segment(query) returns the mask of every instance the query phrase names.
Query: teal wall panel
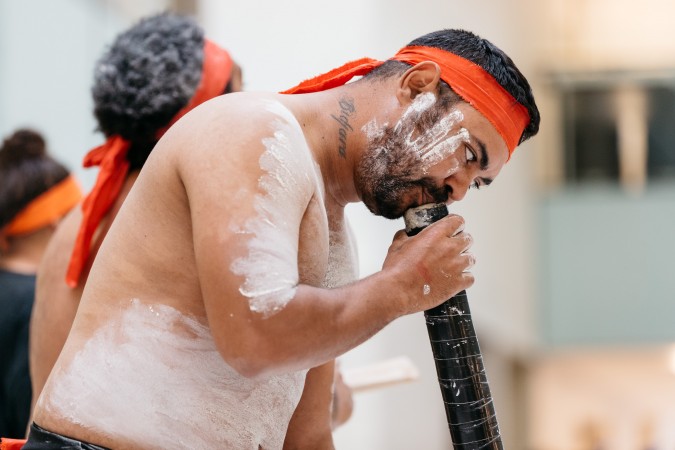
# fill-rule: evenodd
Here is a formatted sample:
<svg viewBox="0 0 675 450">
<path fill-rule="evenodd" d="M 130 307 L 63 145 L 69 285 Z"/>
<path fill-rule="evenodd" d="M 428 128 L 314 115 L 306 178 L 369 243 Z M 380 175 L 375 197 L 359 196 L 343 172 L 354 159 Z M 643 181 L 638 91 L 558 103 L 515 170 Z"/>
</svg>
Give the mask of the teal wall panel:
<svg viewBox="0 0 675 450">
<path fill-rule="evenodd" d="M 565 191 L 542 200 L 540 204 L 540 258 L 539 271 L 541 299 L 541 329 L 545 341 L 552 345 L 617 344 L 675 341 L 675 193 L 675 186 L 650 187 L 642 194 L 630 194 L 618 189 L 588 188 Z"/>
</svg>

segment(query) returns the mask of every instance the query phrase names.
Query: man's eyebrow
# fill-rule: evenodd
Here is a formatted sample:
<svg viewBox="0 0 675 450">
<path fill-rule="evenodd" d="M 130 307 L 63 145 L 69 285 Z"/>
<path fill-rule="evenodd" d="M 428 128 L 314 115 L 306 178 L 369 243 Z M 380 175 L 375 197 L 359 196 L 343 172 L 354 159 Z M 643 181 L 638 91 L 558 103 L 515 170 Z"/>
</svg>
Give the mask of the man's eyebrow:
<svg viewBox="0 0 675 450">
<path fill-rule="evenodd" d="M 482 184 L 485 186 L 489 186 L 493 181 L 493 179 L 491 178 L 483 178 L 481 177 Z"/>
</svg>

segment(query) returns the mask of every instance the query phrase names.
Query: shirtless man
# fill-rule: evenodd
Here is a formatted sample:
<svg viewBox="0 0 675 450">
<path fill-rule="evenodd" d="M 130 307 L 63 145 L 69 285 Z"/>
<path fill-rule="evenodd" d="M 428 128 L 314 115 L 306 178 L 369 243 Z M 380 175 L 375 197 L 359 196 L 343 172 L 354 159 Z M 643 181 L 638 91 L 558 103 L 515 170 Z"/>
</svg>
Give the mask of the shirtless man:
<svg viewBox="0 0 675 450">
<path fill-rule="evenodd" d="M 344 205 L 362 200 L 374 214 L 397 218 L 407 209 L 424 203 L 461 201 L 469 187 L 487 186 L 496 177 L 518 144 L 538 132 L 539 115 L 528 83 L 509 58 L 490 43 L 462 30 L 445 30 L 416 39 L 384 64 L 366 59 L 351 63 L 289 91 L 308 95 L 245 93 L 219 97 L 195 109 L 170 129 L 155 148 L 106 237 L 90 273 L 71 333 L 37 404 L 28 449 L 35 430 L 109 448 L 141 449 L 198 448 L 274 449 L 283 448 L 333 448 L 328 417 L 333 359 L 370 337 L 396 318 L 430 308 L 473 284 L 471 242 L 460 216 L 453 215 L 434 224 L 413 238 L 397 233 L 380 272 L 334 289 L 350 277 L 348 236 L 344 219 Z M 302 394 L 305 384 L 315 386 L 311 397 Z M 293 421 L 311 410 L 327 412 Z M 354 75 L 365 75 L 363 79 L 345 85 Z M 300 409 L 299 401 L 313 404 Z"/>
</svg>

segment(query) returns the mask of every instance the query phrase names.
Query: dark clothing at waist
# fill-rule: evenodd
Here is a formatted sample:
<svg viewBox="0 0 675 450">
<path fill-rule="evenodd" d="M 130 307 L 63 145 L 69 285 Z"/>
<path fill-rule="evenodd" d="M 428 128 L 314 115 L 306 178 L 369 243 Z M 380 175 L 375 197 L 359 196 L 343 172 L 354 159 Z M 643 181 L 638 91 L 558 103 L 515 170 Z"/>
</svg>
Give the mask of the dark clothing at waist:
<svg viewBox="0 0 675 450">
<path fill-rule="evenodd" d="M 74 450 L 109 450 L 107 448 L 84 442 L 54 433 L 46 430 L 33 423 L 31 423 L 28 440 L 21 450 L 49 450 L 53 449 Z"/>
</svg>

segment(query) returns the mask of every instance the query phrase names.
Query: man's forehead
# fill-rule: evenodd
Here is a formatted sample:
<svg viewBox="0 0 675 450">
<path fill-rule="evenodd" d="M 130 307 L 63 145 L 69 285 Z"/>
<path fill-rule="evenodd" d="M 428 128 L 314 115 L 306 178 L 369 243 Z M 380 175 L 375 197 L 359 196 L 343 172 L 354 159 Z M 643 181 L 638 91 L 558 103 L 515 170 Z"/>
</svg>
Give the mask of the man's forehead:
<svg viewBox="0 0 675 450">
<path fill-rule="evenodd" d="M 455 106 L 462 112 L 463 117 L 461 122 L 461 126 L 468 130 L 471 141 L 476 145 L 482 146 L 488 155 L 491 161 L 497 162 L 503 159 L 505 163 L 508 158 L 508 148 L 504 139 L 495 126 L 491 123 L 489 119 L 466 102 L 461 102 Z"/>
</svg>

